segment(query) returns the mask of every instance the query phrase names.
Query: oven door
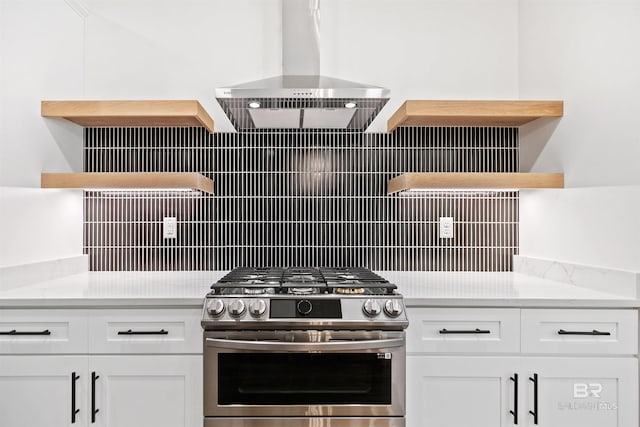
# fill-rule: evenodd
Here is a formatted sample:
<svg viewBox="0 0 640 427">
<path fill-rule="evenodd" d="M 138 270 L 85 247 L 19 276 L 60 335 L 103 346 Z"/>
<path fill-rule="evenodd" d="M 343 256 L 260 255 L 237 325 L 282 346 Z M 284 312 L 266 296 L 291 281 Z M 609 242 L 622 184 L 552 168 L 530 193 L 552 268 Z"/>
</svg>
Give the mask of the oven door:
<svg viewBox="0 0 640 427">
<path fill-rule="evenodd" d="M 205 417 L 379 417 L 402 417 L 405 413 L 405 339 L 403 331 L 364 332 L 360 331 L 259 331 L 207 332 L 204 337 L 204 413 Z"/>
</svg>

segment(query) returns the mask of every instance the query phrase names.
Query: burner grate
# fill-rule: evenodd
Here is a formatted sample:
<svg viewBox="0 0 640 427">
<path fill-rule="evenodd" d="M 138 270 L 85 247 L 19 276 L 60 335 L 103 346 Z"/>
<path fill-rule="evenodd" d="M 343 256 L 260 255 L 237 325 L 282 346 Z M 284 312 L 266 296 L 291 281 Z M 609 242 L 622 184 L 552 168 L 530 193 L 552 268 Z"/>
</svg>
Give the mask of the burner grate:
<svg viewBox="0 0 640 427">
<path fill-rule="evenodd" d="M 382 295 L 395 293 L 396 286 L 366 268 L 322 268 L 300 267 L 279 268 L 273 267 L 259 268 L 241 267 L 233 270 L 217 282 L 211 286 L 214 294 L 237 295 L 281 294 L 304 295 L 320 294 L 324 293 L 346 295 Z"/>
</svg>

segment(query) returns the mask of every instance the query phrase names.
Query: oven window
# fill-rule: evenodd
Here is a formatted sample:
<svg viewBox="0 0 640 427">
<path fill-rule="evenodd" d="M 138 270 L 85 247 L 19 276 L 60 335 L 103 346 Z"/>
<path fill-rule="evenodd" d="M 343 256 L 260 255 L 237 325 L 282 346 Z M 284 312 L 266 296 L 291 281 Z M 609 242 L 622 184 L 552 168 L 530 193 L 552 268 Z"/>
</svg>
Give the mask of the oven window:
<svg viewBox="0 0 640 427">
<path fill-rule="evenodd" d="M 219 404 L 278 405 L 345 404 L 391 404 L 391 359 L 382 354 L 372 353 L 224 353 L 218 355 L 218 390 Z"/>
</svg>

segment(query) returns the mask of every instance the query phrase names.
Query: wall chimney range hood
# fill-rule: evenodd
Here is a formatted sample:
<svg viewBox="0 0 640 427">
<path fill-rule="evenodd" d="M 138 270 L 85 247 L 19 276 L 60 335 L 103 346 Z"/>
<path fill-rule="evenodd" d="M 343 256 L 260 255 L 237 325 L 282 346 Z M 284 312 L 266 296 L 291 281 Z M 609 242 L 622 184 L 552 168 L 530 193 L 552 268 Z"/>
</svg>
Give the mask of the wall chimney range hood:
<svg viewBox="0 0 640 427">
<path fill-rule="evenodd" d="M 261 129 L 339 129 L 357 131 L 364 131 L 388 101 L 390 90 L 383 88 L 320 75 L 319 12 L 319 0 L 282 0 L 283 50 L 283 75 L 216 89 L 216 98 L 238 132 Z"/>
</svg>

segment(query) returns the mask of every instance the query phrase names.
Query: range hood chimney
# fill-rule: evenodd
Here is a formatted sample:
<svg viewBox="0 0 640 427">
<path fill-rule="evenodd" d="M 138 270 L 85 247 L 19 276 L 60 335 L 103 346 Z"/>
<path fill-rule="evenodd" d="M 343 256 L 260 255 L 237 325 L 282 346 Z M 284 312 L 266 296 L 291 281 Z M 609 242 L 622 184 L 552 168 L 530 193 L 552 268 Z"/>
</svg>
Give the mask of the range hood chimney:
<svg viewBox="0 0 640 427">
<path fill-rule="evenodd" d="M 283 75 L 223 88 L 216 89 L 216 98 L 238 132 L 260 129 L 339 129 L 363 131 L 367 128 L 389 99 L 389 89 L 328 77 L 320 75 L 320 57 L 319 0 L 282 0 L 283 48 Z"/>
</svg>

